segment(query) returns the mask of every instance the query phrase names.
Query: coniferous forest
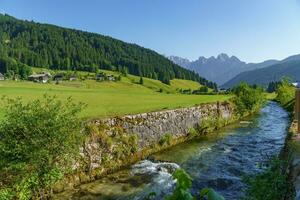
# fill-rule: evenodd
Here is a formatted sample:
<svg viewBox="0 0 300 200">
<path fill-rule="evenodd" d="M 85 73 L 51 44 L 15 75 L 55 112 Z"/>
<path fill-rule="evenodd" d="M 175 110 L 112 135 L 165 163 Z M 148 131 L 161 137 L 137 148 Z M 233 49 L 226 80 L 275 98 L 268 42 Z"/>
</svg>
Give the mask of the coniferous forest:
<svg viewBox="0 0 300 200">
<path fill-rule="evenodd" d="M 57 26 L 20 20 L 10 16 L 0 14 L 0 56 L 0 73 L 17 74 L 24 78 L 30 73 L 30 67 L 40 67 L 52 69 L 67 70 L 78 70 L 95 72 L 99 69 L 107 69 L 160 80 L 168 85 L 170 80 L 176 78 L 196 81 L 211 88 L 216 88 L 216 84 L 201 77 L 196 73 L 183 68 L 173 63 L 163 56 L 149 49 L 144 48 L 134 44 L 129 44 L 113 38 L 93 33 L 59 27 Z"/>
</svg>

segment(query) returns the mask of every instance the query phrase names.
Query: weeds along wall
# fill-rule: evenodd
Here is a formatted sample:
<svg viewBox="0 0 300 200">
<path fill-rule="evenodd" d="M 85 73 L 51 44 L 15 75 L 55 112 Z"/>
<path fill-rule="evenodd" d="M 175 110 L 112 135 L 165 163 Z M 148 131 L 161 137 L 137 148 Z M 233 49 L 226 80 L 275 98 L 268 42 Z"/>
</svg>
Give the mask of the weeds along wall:
<svg viewBox="0 0 300 200">
<path fill-rule="evenodd" d="M 229 102 L 204 104 L 188 108 L 183 108 L 154 112 L 103 119 L 97 119 L 90 121 L 87 130 L 89 134 L 84 145 L 80 150 L 80 156 L 73 167 L 73 170 L 78 172 L 71 175 L 55 189 L 59 191 L 66 189 L 65 187 L 69 187 L 93 180 L 113 171 L 142 159 L 152 153 L 163 149 L 173 145 L 187 140 L 198 135 L 206 134 L 220 127 L 224 126 L 235 119 L 233 106 Z"/>
<path fill-rule="evenodd" d="M 95 120 L 93 123 L 100 127 L 104 125 L 103 131 L 108 135 L 112 135 L 119 131 L 127 134 L 134 135 L 138 136 L 138 144 L 139 150 L 159 141 L 161 137 L 166 134 L 170 134 L 174 137 L 186 136 L 189 132 L 191 128 L 198 128 L 202 122 L 209 119 L 213 119 L 220 118 L 229 120 L 232 116 L 232 109 L 229 103 L 216 103 L 212 104 L 205 104 L 194 107 L 188 108 L 183 108 L 172 110 L 163 111 L 146 113 L 134 115 L 129 115 L 122 117 L 117 117 L 108 119 L 100 120 Z"/>
</svg>

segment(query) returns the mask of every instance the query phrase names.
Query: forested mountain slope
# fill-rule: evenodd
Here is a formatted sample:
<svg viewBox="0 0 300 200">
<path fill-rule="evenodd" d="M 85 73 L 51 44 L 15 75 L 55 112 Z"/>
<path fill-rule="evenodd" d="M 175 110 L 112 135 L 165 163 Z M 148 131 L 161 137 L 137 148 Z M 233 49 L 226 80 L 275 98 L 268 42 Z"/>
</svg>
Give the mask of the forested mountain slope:
<svg viewBox="0 0 300 200">
<path fill-rule="evenodd" d="M 141 47 L 135 44 L 131 44 L 103 35 L 76 30 L 64 28 L 56 26 L 20 20 L 7 15 L 0 15 L 0 53 L 1 57 L 0 64 L 0 72 L 4 72 L 14 71 L 16 74 L 26 66 L 41 67 L 52 69 L 95 71 L 99 68 L 110 70 L 127 72 L 131 74 L 160 80 L 168 84 L 171 79 L 177 78 L 197 81 L 202 84 L 214 88 L 215 84 L 201 77 L 196 73 L 181 67 L 168 60 L 168 59 L 152 50 Z"/>
</svg>

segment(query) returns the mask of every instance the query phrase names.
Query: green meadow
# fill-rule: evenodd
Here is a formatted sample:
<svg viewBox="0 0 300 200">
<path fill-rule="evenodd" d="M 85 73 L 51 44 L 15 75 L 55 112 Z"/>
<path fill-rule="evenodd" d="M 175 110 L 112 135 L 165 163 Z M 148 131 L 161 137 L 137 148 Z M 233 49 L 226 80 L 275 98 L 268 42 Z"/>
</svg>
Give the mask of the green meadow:
<svg viewBox="0 0 300 200">
<path fill-rule="evenodd" d="M 179 89 L 197 89 L 202 86 L 196 82 L 176 79 L 171 81 L 170 85 L 164 84 L 157 80 L 144 78 L 144 84 L 142 85 L 138 84 L 139 77 L 129 75 L 126 77 L 122 77 L 122 80 L 118 82 L 111 82 L 107 81 L 103 82 L 98 82 L 94 80 L 74 81 L 75 82 L 65 81 L 57 85 L 53 82 L 45 84 L 29 82 L 30 81 L 0 81 L 0 96 L 6 96 L 12 98 L 20 97 L 25 101 L 29 101 L 34 99 L 41 98 L 44 94 L 55 95 L 60 99 L 64 100 L 71 96 L 76 102 L 84 102 L 87 106 L 81 114 L 83 118 L 91 118 L 115 116 L 119 116 L 127 114 L 131 114 L 177 108 L 193 106 L 198 104 L 226 100 L 231 97 L 227 95 L 185 95 L 175 92 Z M 5 107 L 5 103 L 1 99 L 0 106 L 0 115 L 3 115 L 3 108 Z M 109 74 L 113 74 L 117 72 L 105 71 Z M 163 92 L 158 92 L 159 88 L 163 90 Z"/>
</svg>

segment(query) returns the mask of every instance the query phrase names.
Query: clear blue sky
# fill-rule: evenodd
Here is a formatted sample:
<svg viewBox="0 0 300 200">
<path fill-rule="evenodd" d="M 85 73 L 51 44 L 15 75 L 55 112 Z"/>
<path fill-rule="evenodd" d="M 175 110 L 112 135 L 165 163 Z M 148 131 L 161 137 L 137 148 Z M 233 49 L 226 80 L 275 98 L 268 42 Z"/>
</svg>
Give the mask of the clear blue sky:
<svg viewBox="0 0 300 200">
<path fill-rule="evenodd" d="M 295 54 L 300 54 L 300 0 L 0 0 L 0 12 L 9 14 L 18 18 L 47 23 L 99 33 L 143 46 L 155 50 L 164 55 L 177 55 L 191 59 L 195 59 L 201 56 L 209 56 L 216 55 L 222 52 L 236 56 L 247 62 L 257 62 L 272 58 L 280 59 Z"/>
</svg>

